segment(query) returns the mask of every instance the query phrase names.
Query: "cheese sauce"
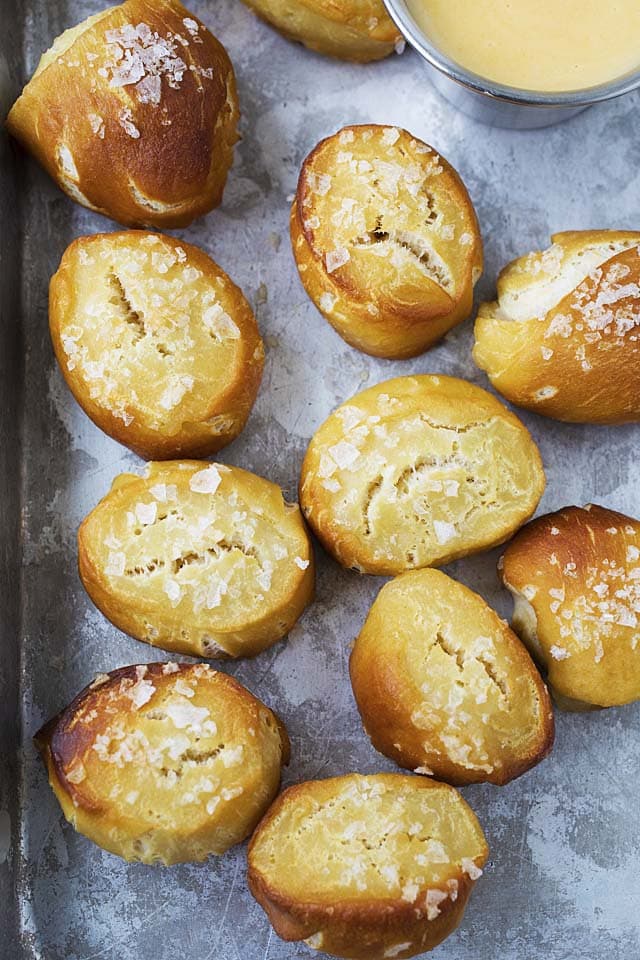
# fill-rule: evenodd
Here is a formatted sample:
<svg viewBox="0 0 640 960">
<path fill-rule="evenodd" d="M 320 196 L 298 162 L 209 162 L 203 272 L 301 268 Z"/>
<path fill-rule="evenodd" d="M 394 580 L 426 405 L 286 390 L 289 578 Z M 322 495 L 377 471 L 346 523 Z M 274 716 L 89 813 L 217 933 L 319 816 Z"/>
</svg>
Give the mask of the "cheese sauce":
<svg viewBox="0 0 640 960">
<path fill-rule="evenodd" d="M 640 0 L 408 0 L 409 10 L 424 33 L 444 54 L 464 67 L 490 80 L 515 87 L 542 92 L 559 92 L 584 89 L 614 80 L 640 68 Z"/>
</svg>

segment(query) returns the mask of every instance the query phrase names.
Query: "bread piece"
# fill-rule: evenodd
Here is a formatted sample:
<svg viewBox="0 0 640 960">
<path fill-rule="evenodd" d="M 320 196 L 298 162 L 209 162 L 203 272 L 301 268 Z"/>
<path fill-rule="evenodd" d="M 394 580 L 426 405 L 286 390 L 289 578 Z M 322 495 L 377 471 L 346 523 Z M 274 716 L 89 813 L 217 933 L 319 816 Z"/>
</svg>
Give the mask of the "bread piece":
<svg viewBox="0 0 640 960">
<path fill-rule="evenodd" d="M 358 960 L 413 957 L 438 945 L 460 924 L 474 881 L 480 876 L 489 852 L 479 823 L 468 805 L 452 787 L 423 778 L 386 774 L 364 776 L 353 774 L 332 779 L 303 783 L 286 790 L 271 807 L 248 846 L 249 887 L 281 938 L 288 941 L 305 940 L 308 945 L 327 954 Z"/>
<path fill-rule="evenodd" d="M 233 68 L 223 45 L 176 0 L 130 0 L 104 11 L 62 34 L 43 56 L 34 75 L 7 117 L 8 129 L 35 157 L 70 198 L 127 226 L 182 227 L 219 204 L 233 156 L 239 112 Z"/>
<path fill-rule="evenodd" d="M 127 667 L 100 676 L 35 737 L 48 769 L 50 783 L 68 821 L 79 831 L 101 847 L 129 861 L 169 864 L 206 859 L 210 854 L 221 854 L 248 836 L 278 791 L 282 765 L 289 762 L 289 742 L 286 730 L 277 717 L 237 681 L 202 664 L 158 663 Z"/>
<path fill-rule="evenodd" d="M 545 488 L 545 479 L 539 452 L 525 426 L 494 397 L 471 383 L 448 376 L 401 377 L 367 389 L 338 408 L 312 437 L 302 468 L 300 499 L 305 516 L 326 549 L 344 566 L 369 574 L 394 575 L 410 569 L 440 565 L 502 543 L 532 515 Z"/>
<path fill-rule="evenodd" d="M 520 258 L 505 268 L 498 279 L 498 302 L 481 305 L 475 331 L 474 361 L 488 374 L 494 387 L 513 403 L 558 420 L 608 425 L 640 420 L 640 232 L 614 231 L 565 232 L 552 237 L 552 248 Z"/>
<path fill-rule="evenodd" d="M 99 235 L 78 239 L 68 248 L 50 286 L 50 327 L 55 352 L 64 376 L 77 401 L 101 429 L 146 459 L 209 456 L 231 442 L 242 431 L 257 395 L 264 363 L 264 349 L 253 313 L 241 291 L 207 255 L 196 248 L 166 236 L 134 231 Z"/>
<path fill-rule="evenodd" d="M 291 215 L 291 232 L 294 254 L 303 285 L 316 306 L 347 343 L 371 355 L 396 359 L 409 358 L 425 351 L 471 314 L 474 286 L 483 271 L 482 244 L 476 215 L 465 187 L 455 170 L 428 146 L 404 131 L 390 126 L 366 125 L 347 127 L 320 143 L 304 162 Z"/>
<path fill-rule="evenodd" d="M 243 0 L 249 7 L 291 40 L 299 41 L 309 48 L 325 55 L 351 61 L 364 62 L 382 59 L 397 49 L 400 53 L 404 47 L 403 38 L 386 12 L 383 0 Z"/>
<path fill-rule="evenodd" d="M 193 656 L 218 657 L 254 656 L 287 635 L 313 598 L 315 577 L 312 547 L 297 505 L 285 503 L 280 487 L 239 468 L 204 462 L 189 461 L 150 464 L 144 477 L 128 474 L 117 476 L 109 493 L 86 518 L 79 529 L 79 570 L 82 581 L 93 602 L 119 629 L 152 645 Z"/>
<path fill-rule="evenodd" d="M 545 685 L 521 642 L 480 596 L 439 571 L 426 569 L 407 573 L 388 583 L 380 592 L 355 643 L 350 662 L 351 682 L 362 720 L 375 748 L 403 767 L 455 784 L 486 782 L 503 785 L 527 771 L 549 754 L 554 738 L 553 712 Z"/>
<path fill-rule="evenodd" d="M 548 673 L 548 680 L 559 706 L 566 709 L 581 709 L 622 705 L 640 699 L 640 522 L 600 506 L 590 505 L 583 508 L 571 507 L 539 518 L 524 528 L 509 545 L 500 563 L 501 577 L 515 599 L 513 626 Z"/>
</svg>

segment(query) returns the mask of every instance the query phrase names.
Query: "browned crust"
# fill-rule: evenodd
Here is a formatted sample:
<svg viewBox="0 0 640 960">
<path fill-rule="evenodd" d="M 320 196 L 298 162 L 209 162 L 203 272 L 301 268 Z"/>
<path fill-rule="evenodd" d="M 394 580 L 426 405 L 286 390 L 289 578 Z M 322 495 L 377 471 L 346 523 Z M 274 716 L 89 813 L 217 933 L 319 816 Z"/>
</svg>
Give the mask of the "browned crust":
<svg viewBox="0 0 640 960">
<path fill-rule="evenodd" d="M 515 320 L 506 316 L 500 302 L 507 291 L 523 289 L 536 282 L 531 278 L 526 255 L 504 267 L 498 278 L 498 302 L 481 304 L 475 327 L 474 361 L 487 374 L 495 388 L 512 403 L 541 415 L 565 422 L 613 425 L 637 422 L 640 418 L 640 328 L 636 325 L 619 334 L 614 323 L 591 331 L 584 313 L 576 304 L 577 285 L 539 318 Z M 627 290 L 627 296 L 612 304 L 611 312 L 622 316 L 624 324 L 629 314 L 639 313 L 640 299 L 628 291 L 640 281 L 639 232 L 606 230 L 566 232 L 552 236 L 553 245 L 568 255 L 597 243 L 603 246 L 602 260 L 596 277 L 584 276 L 579 285 L 584 290 L 579 299 L 582 304 L 597 304 L 599 297 L 609 304 L 609 285 L 617 270 L 627 272 L 620 284 Z M 607 249 L 607 245 L 621 242 L 631 244 L 617 253 Z"/>
<path fill-rule="evenodd" d="M 364 131 L 378 132 L 385 129 L 384 124 L 349 125 L 321 141 L 304 160 L 290 214 L 290 231 L 293 251 L 301 282 L 313 303 L 341 337 L 354 348 L 372 356 L 390 359 L 410 359 L 428 350 L 450 330 L 470 316 L 473 303 L 473 269 L 482 270 L 483 262 L 482 243 L 479 222 L 467 190 L 457 171 L 443 158 L 438 158 L 447 184 L 440 189 L 456 196 L 470 218 L 474 240 L 468 251 L 468 282 L 461 286 L 455 298 L 434 283 L 425 279 L 423 295 L 413 302 L 402 301 L 375 288 L 375 277 L 371 275 L 371 286 L 361 290 L 347 271 L 338 270 L 331 274 L 327 272 L 321 251 L 314 250 L 313 231 L 305 224 L 302 214 L 302 205 L 309 188 L 309 177 L 318 158 L 326 148 L 346 132 L 352 132 L 356 137 Z M 338 308 L 329 312 L 322 307 L 322 294 L 330 291 L 338 300 Z M 423 144 L 406 130 L 398 129 L 402 138 Z M 375 301 L 380 313 L 375 317 L 366 309 L 371 301 Z M 436 153 L 428 146 L 431 156 Z"/>
<path fill-rule="evenodd" d="M 109 88 L 109 78 L 101 78 L 93 68 L 83 66 L 86 53 L 104 55 L 104 32 L 131 23 L 145 23 L 165 37 L 168 31 L 185 35 L 184 17 L 197 21 L 177 0 L 125 0 L 81 36 L 71 48 L 82 65 L 71 68 L 55 60 L 29 83 L 7 117 L 8 130 L 31 152 L 64 191 L 77 200 L 60 175 L 54 149 L 60 141 L 68 145 L 78 172 L 77 186 L 90 206 L 126 226 L 151 225 L 169 227 L 185 226 L 220 203 L 237 138 L 238 104 L 233 66 L 222 44 L 202 26 L 199 34 L 203 42 L 179 49 L 188 65 L 212 70 L 212 78 L 202 81 L 188 68 L 177 90 L 164 83 L 161 105 L 143 104 L 126 87 L 122 93 Z M 106 130 L 104 139 L 92 135 L 86 115 L 88 103 L 93 113 L 103 118 Z M 118 119 L 125 105 L 142 135 L 136 140 L 127 134 Z M 128 182 L 130 178 L 141 193 L 168 208 L 156 211 L 137 202 Z M 171 126 L 162 123 L 170 118 Z"/>
<path fill-rule="evenodd" d="M 49 323 L 54 352 L 64 378 L 76 401 L 99 429 L 146 460 L 200 459 L 213 455 L 234 441 L 244 429 L 258 394 L 264 370 L 264 349 L 254 314 L 242 291 L 206 253 L 197 247 L 168 236 L 162 236 L 162 240 L 174 249 L 180 247 L 186 252 L 189 263 L 195 265 L 213 284 L 222 277 L 234 302 L 233 318 L 241 330 L 242 356 L 238 358 L 233 378 L 225 390 L 212 398 L 203 420 L 228 416 L 233 423 L 227 430 L 214 435 L 201 423 L 185 423 L 178 433 L 171 436 L 146 426 L 138 417 L 128 426 L 103 405 L 91 398 L 86 384 L 77 373 L 69 369 L 68 359 L 61 342 L 61 328 L 73 300 L 75 257 L 79 250 L 106 239 L 117 243 L 120 238 L 143 239 L 151 235 L 146 231 L 131 230 L 78 238 L 69 245 L 62 258 L 59 268 L 50 281 L 49 296 Z"/>
<path fill-rule="evenodd" d="M 617 643 L 614 635 L 607 643 L 607 648 L 601 662 L 595 661 L 590 645 L 583 650 L 574 649 L 569 659 L 557 660 L 550 653 L 552 645 L 563 647 L 567 642 L 559 633 L 555 615 L 551 609 L 554 597 L 548 592 L 550 588 L 586 591 L 586 574 L 589 567 L 598 568 L 604 558 L 613 560 L 621 570 L 627 566 L 627 540 L 640 544 L 640 521 L 594 503 L 584 507 L 571 506 L 535 519 L 521 529 L 508 546 L 499 564 L 499 574 L 502 582 L 514 596 L 526 599 L 526 587 L 531 584 L 539 591 L 529 602 L 535 614 L 535 639 L 526 626 L 514 625 L 548 674 L 548 681 L 558 705 L 563 709 L 584 710 L 621 705 L 640 698 L 640 665 L 638 658 L 625 641 Z M 575 563 L 575 577 L 568 577 L 564 571 L 567 563 Z M 609 531 L 615 529 L 623 536 L 610 536 Z M 558 565 L 552 561 L 555 553 Z"/>
<path fill-rule="evenodd" d="M 433 949 L 454 931 L 461 922 L 474 883 L 462 870 L 457 873 L 458 895 L 456 900 L 445 899 L 439 905 L 440 915 L 431 921 L 409 901 L 393 898 L 380 899 L 370 898 L 327 902 L 294 899 L 280 891 L 275 880 L 271 881 L 255 866 L 252 855 L 253 849 L 262 831 L 269 828 L 285 804 L 295 803 L 299 796 L 304 796 L 317 784 L 324 784 L 328 781 L 311 781 L 292 786 L 281 793 L 260 822 L 249 844 L 247 881 L 250 891 L 267 915 L 276 933 L 285 941 L 304 941 L 319 931 L 323 933 L 322 952 L 352 960 L 371 960 L 382 955 L 383 950 L 401 941 L 410 943 L 410 947 L 397 955 L 403 958 Z M 413 787 L 427 789 L 443 786 L 434 781 L 395 774 L 379 774 L 378 778 L 387 782 L 411 780 Z M 473 859 L 477 867 L 482 868 L 486 862 L 489 852 L 486 842 L 483 854 Z M 339 782 L 347 777 L 331 778 Z"/>
<path fill-rule="evenodd" d="M 367 624 L 355 642 L 350 659 L 350 675 L 355 700 L 366 732 L 376 750 L 393 760 L 401 767 L 416 772 L 425 765 L 433 771 L 433 776 L 455 786 L 486 782 L 502 786 L 521 776 L 544 759 L 551 752 L 555 737 L 555 725 L 551 698 L 544 682 L 525 647 L 514 633 L 495 615 L 495 625 L 516 664 L 514 672 L 528 677 L 541 707 L 537 738 L 518 760 L 513 760 L 490 772 L 468 770 L 448 757 L 425 757 L 423 744 L 427 736 L 426 731 L 418 731 L 411 722 L 411 703 L 407 701 L 408 692 L 400 663 L 395 662 L 392 651 L 386 651 L 361 640 Z M 474 594 L 480 603 L 485 603 L 479 595 Z"/>
<path fill-rule="evenodd" d="M 197 664 L 171 664 L 171 673 L 165 673 L 166 663 L 125 667 L 100 676 L 33 737 L 47 768 L 50 783 L 65 816 L 78 831 L 103 848 L 126 859 L 169 864 L 204 859 L 212 853 L 220 854 L 249 835 L 279 789 L 281 768 L 289 762 L 290 744 L 284 724 L 272 711 L 233 678 Z M 214 699 L 224 698 L 226 708 L 241 724 L 260 728 L 264 749 L 256 767 L 243 774 L 245 784 L 244 797 L 227 806 L 218 820 L 201 811 L 192 820 L 148 817 L 146 807 L 137 810 L 104 790 L 101 778 L 84 766 L 98 735 L 107 732 L 114 719 L 126 720 L 136 709 L 121 685 L 123 681 L 135 682 L 142 678 L 152 681 L 157 693 L 181 675 L 189 679 L 192 674 L 199 685 L 204 677 Z M 124 769 L 115 784 L 126 790 L 128 772 Z M 77 784 L 72 776 L 78 770 L 83 773 Z M 165 801 L 159 796 L 159 810 Z"/>
<path fill-rule="evenodd" d="M 96 813 L 101 809 L 87 795 L 68 780 L 65 771 L 72 765 L 74 760 L 83 755 L 88 744 L 103 727 L 94 724 L 89 728 L 78 722 L 82 715 L 93 710 L 101 712 L 101 699 L 105 693 L 117 687 L 122 680 L 136 680 L 136 672 L 142 665 L 146 671 L 144 676 L 158 685 L 171 682 L 177 673 L 188 674 L 193 671 L 194 664 L 176 663 L 177 670 L 169 674 L 162 673 L 166 663 L 156 662 L 148 664 L 125 666 L 98 677 L 83 689 L 74 699 L 35 734 L 33 739 L 52 776 L 61 789 L 67 794 L 75 805 Z M 253 709 L 263 704 L 240 683 L 229 675 L 218 672 L 216 677 L 230 692 Z M 282 745 L 282 764 L 286 766 L 290 763 L 291 746 L 286 728 L 278 715 L 270 711 L 276 723 Z M 133 702 L 128 701 L 129 712 L 134 712 Z"/>
</svg>

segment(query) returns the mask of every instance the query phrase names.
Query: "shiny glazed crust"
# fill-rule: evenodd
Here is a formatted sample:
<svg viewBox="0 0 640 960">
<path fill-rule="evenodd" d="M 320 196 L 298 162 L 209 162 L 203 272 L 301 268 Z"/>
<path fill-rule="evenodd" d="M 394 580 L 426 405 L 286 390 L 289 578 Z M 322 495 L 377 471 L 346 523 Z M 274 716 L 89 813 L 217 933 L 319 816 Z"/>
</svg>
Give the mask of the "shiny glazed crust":
<svg viewBox="0 0 640 960">
<path fill-rule="evenodd" d="M 559 420 L 603 424 L 634 422 L 640 419 L 640 232 L 608 231 L 585 231 L 554 235 L 550 249 L 523 257 L 506 266 L 498 280 L 498 302 L 482 304 L 476 321 L 474 360 L 489 376 L 495 388 L 515 404 Z"/>
<path fill-rule="evenodd" d="M 291 215 L 291 234 L 294 254 L 303 285 L 316 306 L 347 343 L 373 356 L 402 359 L 424 352 L 471 313 L 474 286 L 483 271 L 482 243 L 477 218 L 466 188 L 455 170 L 431 148 L 403 130 L 388 126 L 367 125 L 347 127 L 320 143 L 304 162 Z"/>
<path fill-rule="evenodd" d="M 50 783 L 67 819 L 79 831 L 101 847 L 129 861 L 168 864 L 206 859 L 210 854 L 221 854 L 247 837 L 278 791 L 282 765 L 289 762 L 289 740 L 283 724 L 269 709 L 233 679 L 205 665 L 156 663 L 125 668 L 100 676 L 37 734 L 36 741 L 47 767 Z"/>
<path fill-rule="evenodd" d="M 248 887 L 267 914 L 278 936 L 289 941 L 305 940 L 306 944 L 327 954 L 358 960 L 411 957 L 436 947 L 460 924 L 474 881 L 480 876 L 489 852 L 476 816 L 452 787 L 422 778 L 388 774 L 361 776 L 354 774 L 327 780 L 303 783 L 286 790 L 268 811 L 251 840 L 248 855 Z"/>
<path fill-rule="evenodd" d="M 325 55 L 358 62 L 368 62 L 386 57 L 402 44 L 402 37 L 389 17 L 381 0 L 244 0 L 245 4 L 290 39 L 302 43 L 309 48 Z"/>
<path fill-rule="evenodd" d="M 502 785 L 514 779 L 542 760 L 552 748 L 554 733 L 553 714 L 548 692 L 524 645 L 480 596 L 437 570 L 420 570 L 404 574 L 383 587 L 371 609 L 351 654 L 350 671 L 354 694 L 366 730 L 376 748 L 403 767 L 458 785 L 486 781 Z"/>
<path fill-rule="evenodd" d="M 38 69 L 7 117 L 8 129 L 36 158 L 70 198 L 125 225 L 169 227 L 185 226 L 220 203 L 236 140 L 239 111 L 233 69 L 227 53 L 219 41 L 176 0 L 128 0 L 63 33 L 43 56 Z"/>
<path fill-rule="evenodd" d="M 137 639 L 168 650 L 194 656 L 223 657 L 254 656 L 286 636 L 313 598 L 315 577 L 312 547 L 297 505 L 286 504 L 279 486 L 239 468 L 204 462 L 186 461 L 150 464 L 144 477 L 128 474 L 117 477 L 109 493 L 85 519 L 78 533 L 80 578 L 94 603 L 114 625 Z"/>
<path fill-rule="evenodd" d="M 596 505 L 583 508 L 572 507 L 538 518 L 521 530 L 508 547 L 500 564 L 502 580 L 515 598 L 513 626 L 548 673 L 548 681 L 560 706 L 567 709 L 617 706 L 640 699 L 640 521 Z"/>
<path fill-rule="evenodd" d="M 207 457 L 231 442 L 242 431 L 256 398 L 264 364 L 264 349 L 252 310 L 238 287 L 203 251 L 173 238 L 145 232 L 131 231 L 83 237 L 70 244 L 50 285 L 49 322 L 54 349 L 63 374 L 76 400 L 102 430 L 146 459 L 173 459 L 180 456 Z"/>
<path fill-rule="evenodd" d="M 323 424 L 312 439 L 302 466 L 300 501 L 305 516 L 326 549 L 345 567 L 376 575 L 395 575 L 410 569 L 440 565 L 502 543 L 532 515 L 545 488 L 545 479 L 539 452 L 525 426 L 493 396 L 466 381 L 446 376 L 401 377 L 372 387 L 343 404 Z"/>
</svg>

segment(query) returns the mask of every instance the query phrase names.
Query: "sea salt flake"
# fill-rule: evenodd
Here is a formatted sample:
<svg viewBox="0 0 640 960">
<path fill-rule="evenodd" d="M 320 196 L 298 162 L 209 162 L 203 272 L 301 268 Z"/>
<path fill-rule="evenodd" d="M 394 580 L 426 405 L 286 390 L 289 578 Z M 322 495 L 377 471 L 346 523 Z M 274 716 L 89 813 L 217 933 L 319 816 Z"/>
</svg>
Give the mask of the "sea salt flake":
<svg viewBox="0 0 640 960">
<path fill-rule="evenodd" d="M 434 529 L 437 541 L 442 545 L 447 543 L 455 537 L 457 532 L 455 525 L 449 522 L 435 520 L 434 523 Z"/>
<path fill-rule="evenodd" d="M 107 563 L 105 567 L 105 574 L 108 576 L 120 576 L 124 575 L 126 564 L 126 558 L 124 553 L 120 552 L 110 552 L 109 554 Z"/>
<path fill-rule="evenodd" d="M 325 260 L 327 272 L 331 274 L 349 262 L 351 258 L 349 251 L 345 248 L 338 248 L 332 251 L 328 251 L 325 255 Z"/>
<path fill-rule="evenodd" d="M 217 465 L 211 464 L 209 467 L 194 474 L 190 479 L 189 484 L 190 488 L 193 492 L 205 494 L 214 494 L 217 490 L 222 480 Z"/>
</svg>

